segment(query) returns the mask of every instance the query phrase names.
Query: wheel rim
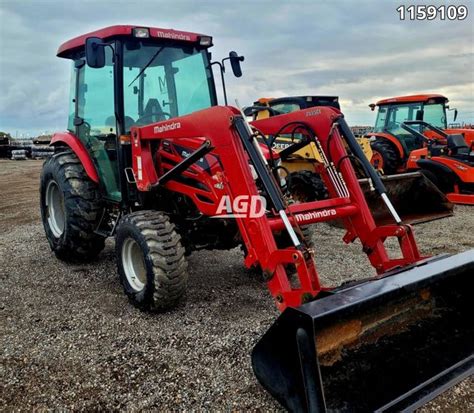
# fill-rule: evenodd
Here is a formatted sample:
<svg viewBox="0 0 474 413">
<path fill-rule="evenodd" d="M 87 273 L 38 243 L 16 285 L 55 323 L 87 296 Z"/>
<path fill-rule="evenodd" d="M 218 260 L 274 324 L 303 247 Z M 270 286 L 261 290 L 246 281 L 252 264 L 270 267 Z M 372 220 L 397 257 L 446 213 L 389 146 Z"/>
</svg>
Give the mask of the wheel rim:
<svg viewBox="0 0 474 413">
<path fill-rule="evenodd" d="M 58 185 L 54 180 L 51 180 L 47 186 L 45 199 L 47 208 L 47 212 L 48 216 L 47 221 L 50 228 L 54 236 L 58 238 L 63 234 L 65 226 L 65 215 L 64 198 L 63 194 Z"/>
<path fill-rule="evenodd" d="M 124 242 L 122 248 L 122 265 L 128 282 L 132 289 L 138 292 L 144 289 L 147 280 L 146 275 L 146 270 L 144 258 L 142 251 L 138 243 L 133 238 L 127 238 Z"/>
<path fill-rule="evenodd" d="M 383 166 L 384 160 L 381 154 L 378 152 L 374 150 L 373 151 L 371 161 L 372 165 L 378 170 L 382 170 L 384 165 Z"/>
</svg>

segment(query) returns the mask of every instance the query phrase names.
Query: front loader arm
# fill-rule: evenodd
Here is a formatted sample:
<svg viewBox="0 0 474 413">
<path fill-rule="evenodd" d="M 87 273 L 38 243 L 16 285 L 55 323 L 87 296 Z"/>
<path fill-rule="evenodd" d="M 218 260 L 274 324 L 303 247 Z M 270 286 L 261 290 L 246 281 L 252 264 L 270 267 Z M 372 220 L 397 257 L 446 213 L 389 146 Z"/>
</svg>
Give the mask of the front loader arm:
<svg viewBox="0 0 474 413">
<path fill-rule="evenodd" d="M 295 235 L 300 225 L 333 220 L 343 220 L 347 232 L 343 240 L 350 243 L 358 237 L 372 264 L 379 273 L 421 260 L 410 227 L 404 225 L 376 226 L 356 177 L 335 122 L 341 113 L 332 108 L 313 108 L 252 123 L 264 134 L 291 133 L 298 124 L 313 134 L 312 138 L 319 148 L 326 165 L 322 175 L 332 196 L 329 200 L 287 205 L 278 185 L 255 144 L 255 135 L 246 123 L 239 110 L 231 107 L 214 107 L 168 121 L 132 129 L 132 147 L 133 169 L 137 187 L 141 191 L 155 191 L 161 188 L 190 197 L 202 214 L 212 217 L 217 215 L 219 204 L 223 197 L 229 197 L 231 202 L 243 198 L 260 197 L 262 189 L 271 202 L 263 216 L 253 216 L 245 214 L 231 218 L 236 220 L 244 244 L 248 253 L 245 262 L 247 266 L 259 265 L 268 280 L 268 285 L 278 307 L 282 310 L 288 306 L 297 306 L 317 296 L 321 288 L 313 257 L 314 252 L 307 248 L 303 238 Z M 188 186 L 178 179 L 170 179 L 160 184 L 160 179 L 187 161 L 167 159 L 174 155 L 163 149 L 171 141 L 175 146 L 184 145 L 193 151 L 180 158 L 194 157 L 207 141 L 211 150 L 201 157 L 209 166 L 208 171 L 196 163 L 182 168 L 182 176 L 199 181 L 201 190 Z M 386 237 L 398 237 L 403 257 L 390 259 L 383 245 Z M 286 230 L 292 239 L 293 247 L 278 248 L 275 235 Z M 289 282 L 288 264 L 297 271 L 299 283 L 296 287 Z M 250 163 L 257 172 L 261 188 L 253 177 Z"/>
<path fill-rule="evenodd" d="M 193 173 L 195 179 L 208 189 L 206 203 L 196 197 L 195 188 L 188 187 L 176 181 L 172 180 L 162 184 L 164 189 L 178 192 L 193 199 L 200 212 L 208 216 L 216 216 L 221 199 L 226 195 L 232 203 L 239 198 L 246 199 L 261 196 L 251 171 L 249 154 L 244 145 L 243 139 L 252 137 L 242 136 L 235 124 L 243 119 L 239 110 L 231 107 L 214 107 L 182 117 L 138 128 L 132 128 L 132 147 L 133 169 L 137 187 L 141 191 L 159 190 L 160 171 L 154 161 L 153 147 L 171 142 L 177 145 L 184 143 L 197 149 L 207 140 L 213 149 L 205 158 L 215 158 L 219 167 L 211 168 L 211 175 L 195 164 L 186 173 Z M 303 295 L 308 294 L 312 297 L 316 296 L 321 289 L 314 265 L 302 251 L 278 249 L 276 243 L 271 223 L 281 222 L 281 217 L 270 212 L 270 216 L 252 216 L 246 215 L 235 217 L 244 244 L 248 253 L 246 260 L 248 266 L 259 265 L 269 280 L 269 288 L 275 299 L 278 307 L 283 310 L 287 305 L 301 305 Z M 301 288 L 295 290 L 290 284 L 284 266 L 289 263 L 297 265 L 299 269 Z M 267 176 L 259 177 L 265 179 L 273 179 L 270 171 L 266 171 Z M 161 164 L 164 159 L 157 159 Z M 275 204 L 268 207 L 275 208 Z"/>
<path fill-rule="evenodd" d="M 406 265 L 421 259 L 413 235 L 412 227 L 405 225 L 377 226 L 371 213 L 344 145 L 342 134 L 351 134 L 339 110 L 329 107 L 315 107 L 251 122 L 263 135 L 291 134 L 295 133 L 308 132 L 313 135 L 313 140 L 319 143 L 320 152 L 323 159 L 323 168 L 320 164 L 315 172 L 320 173 L 333 200 L 347 200 L 348 204 L 357 206 L 357 211 L 342 220 L 347 231 L 344 241 L 349 242 L 359 238 L 366 253 L 375 269 L 380 273 L 394 267 Z M 397 260 L 390 260 L 383 244 L 388 236 L 398 237 L 403 257 Z M 373 177 L 378 190 L 382 193 L 383 187 L 371 165 L 367 165 L 368 171 Z M 395 217 L 399 223 L 396 211 L 392 211 Z M 358 147 L 354 147 L 353 152 L 357 151 Z"/>
</svg>

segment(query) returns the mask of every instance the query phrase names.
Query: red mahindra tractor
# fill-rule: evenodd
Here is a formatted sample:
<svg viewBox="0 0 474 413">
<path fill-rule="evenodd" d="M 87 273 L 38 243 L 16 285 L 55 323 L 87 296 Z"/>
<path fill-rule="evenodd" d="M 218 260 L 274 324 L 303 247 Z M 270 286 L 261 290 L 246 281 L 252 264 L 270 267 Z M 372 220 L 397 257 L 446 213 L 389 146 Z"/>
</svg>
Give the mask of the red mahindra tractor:
<svg viewBox="0 0 474 413">
<path fill-rule="evenodd" d="M 421 404 L 473 371 L 473 323 L 468 320 L 472 312 L 474 251 L 448 256 L 428 258 L 419 254 L 411 226 L 402 223 L 385 193 L 382 181 L 366 159 L 339 110 L 330 107 L 310 108 L 248 124 L 240 110 L 230 106 L 218 106 L 210 57 L 211 37 L 188 32 L 128 26 L 113 26 L 72 39 L 60 46 L 58 56 L 72 60 L 72 86 L 68 132 L 55 134 L 52 141 L 57 153 L 44 164 L 41 180 L 41 214 L 47 238 L 57 258 L 68 260 L 89 260 L 99 254 L 107 237 L 115 236 L 116 259 L 119 277 L 130 302 L 144 310 L 169 310 L 183 297 L 188 281 L 186 255 L 198 249 L 227 249 L 244 246 L 246 267 L 260 267 L 276 305 L 284 313 L 254 347 L 251 363 L 260 382 L 286 408 L 293 411 L 323 411 L 329 409 L 373 410 L 384 406 L 392 410 Z M 343 242 L 350 243 L 358 240 L 377 276 L 332 288 L 320 284 L 315 262 L 319 251 L 305 236 L 304 226 L 339 219 L 347 230 Z M 280 172 L 278 155 L 257 142 L 257 137 L 298 133 L 317 146 L 324 160 L 320 173 L 330 194 L 328 200 L 294 203 Z M 345 149 L 346 144 L 365 166 L 374 186 L 392 213 L 393 224 L 376 226 Z M 242 58 L 233 52 L 219 64 L 221 73 L 227 58 L 238 77 Z M 388 238 L 397 240 L 400 247 L 397 255 L 389 254 L 384 244 Z"/>
</svg>

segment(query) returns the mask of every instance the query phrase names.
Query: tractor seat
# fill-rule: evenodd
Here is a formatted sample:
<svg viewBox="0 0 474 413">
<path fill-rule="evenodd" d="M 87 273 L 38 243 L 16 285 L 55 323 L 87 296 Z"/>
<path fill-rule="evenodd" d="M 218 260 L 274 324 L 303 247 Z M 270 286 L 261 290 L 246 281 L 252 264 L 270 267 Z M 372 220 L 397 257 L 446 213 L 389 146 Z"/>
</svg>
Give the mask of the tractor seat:
<svg viewBox="0 0 474 413">
<path fill-rule="evenodd" d="M 115 116 L 110 116 L 105 120 L 105 125 L 110 128 L 110 132 L 113 133 L 115 132 L 116 123 L 116 119 Z M 125 116 L 124 121 L 125 125 L 124 125 L 126 130 L 129 131 L 131 127 L 135 125 L 135 122 L 133 118 L 129 116 Z"/>
<path fill-rule="evenodd" d="M 137 120 L 137 124 L 146 124 L 158 122 L 163 121 L 167 119 L 159 102 L 157 98 L 150 98 L 147 103 L 143 112 L 143 114 L 140 119 Z"/>
<path fill-rule="evenodd" d="M 453 156 L 458 155 L 468 155 L 469 153 L 469 147 L 466 142 L 463 136 L 464 135 L 458 134 L 447 135 L 447 144 L 448 148 Z"/>
</svg>

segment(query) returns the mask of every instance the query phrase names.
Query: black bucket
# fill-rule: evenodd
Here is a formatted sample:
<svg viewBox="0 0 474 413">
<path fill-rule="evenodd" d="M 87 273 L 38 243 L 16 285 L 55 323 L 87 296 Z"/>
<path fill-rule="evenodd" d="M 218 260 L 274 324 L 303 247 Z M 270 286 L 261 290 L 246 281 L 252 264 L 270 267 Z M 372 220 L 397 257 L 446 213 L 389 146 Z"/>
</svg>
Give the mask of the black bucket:
<svg viewBox="0 0 474 413">
<path fill-rule="evenodd" d="M 454 256 L 436 257 L 402 272 L 387 274 L 382 278 L 341 289 L 326 297 L 321 298 L 297 308 L 287 308 L 252 350 L 253 369 L 260 383 L 288 410 L 301 412 L 348 411 L 355 412 L 378 411 L 398 411 L 409 408 L 414 409 L 474 372 L 474 324 L 471 319 L 474 312 L 474 249 Z"/>
<path fill-rule="evenodd" d="M 383 176 L 382 181 L 387 191 L 387 195 L 404 223 L 413 224 L 435 220 L 453 215 L 453 204 L 447 199 L 446 195 L 441 192 L 438 187 L 422 174 L 418 172 L 411 172 L 402 174 Z M 370 189 L 367 178 L 359 181 L 364 194 L 375 221 L 379 225 L 390 223 L 394 223 L 392 216 L 378 194 Z"/>
</svg>

